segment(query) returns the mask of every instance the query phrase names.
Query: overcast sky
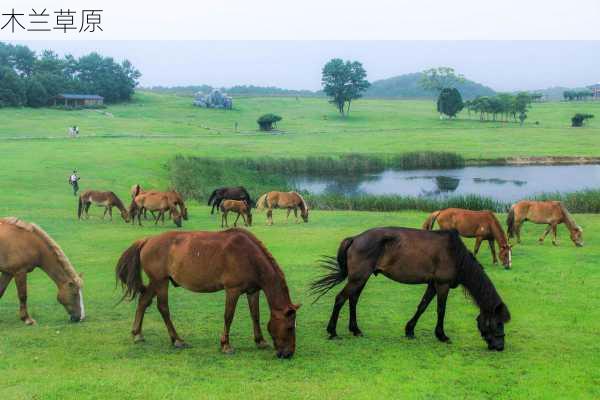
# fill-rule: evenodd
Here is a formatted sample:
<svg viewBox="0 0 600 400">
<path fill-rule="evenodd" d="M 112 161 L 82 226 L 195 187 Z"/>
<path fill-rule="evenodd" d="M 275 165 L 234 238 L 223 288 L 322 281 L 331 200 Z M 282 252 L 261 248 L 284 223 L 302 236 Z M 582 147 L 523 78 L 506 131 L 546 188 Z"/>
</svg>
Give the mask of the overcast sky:
<svg viewBox="0 0 600 400">
<path fill-rule="evenodd" d="M 94 51 L 119 60 L 127 58 L 142 72 L 141 86 L 163 86 L 208 84 L 216 87 L 247 84 L 295 89 L 319 89 L 321 69 L 324 63 L 335 57 L 362 61 L 371 81 L 440 66 L 450 66 L 471 79 L 501 91 L 542 89 L 553 86 L 578 87 L 600 82 L 600 41 L 300 41 L 19 41 L 36 51 L 49 48 L 63 55 L 68 53 L 78 56 Z"/>
</svg>

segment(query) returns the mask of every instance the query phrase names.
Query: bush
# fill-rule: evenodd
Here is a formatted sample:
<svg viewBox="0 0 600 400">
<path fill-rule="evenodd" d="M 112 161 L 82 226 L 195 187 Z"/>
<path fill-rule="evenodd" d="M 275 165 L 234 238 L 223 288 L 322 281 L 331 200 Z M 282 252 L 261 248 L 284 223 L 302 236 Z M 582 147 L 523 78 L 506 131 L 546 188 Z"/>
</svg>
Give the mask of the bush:
<svg viewBox="0 0 600 400">
<path fill-rule="evenodd" d="M 464 105 L 460 92 L 455 88 L 444 88 L 440 93 L 437 102 L 437 111 L 442 114 L 449 116 L 450 118 L 454 117 L 463 109 Z"/>
<path fill-rule="evenodd" d="M 273 124 L 276 128 L 276 123 L 282 120 L 282 119 L 283 118 L 278 115 L 270 113 L 266 114 L 265 114 L 258 118 L 257 122 L 261 131 L 271 131 L 273 128 Z"/>
<path fill-rule="evenodd" d="M 572 126 L 573 127 L 582 127 L 586 119 L 590 119 L 594 117 L 595 116 L 591 114 L 587 114 L 577 113 L 571 118 Z"/>
</svg>

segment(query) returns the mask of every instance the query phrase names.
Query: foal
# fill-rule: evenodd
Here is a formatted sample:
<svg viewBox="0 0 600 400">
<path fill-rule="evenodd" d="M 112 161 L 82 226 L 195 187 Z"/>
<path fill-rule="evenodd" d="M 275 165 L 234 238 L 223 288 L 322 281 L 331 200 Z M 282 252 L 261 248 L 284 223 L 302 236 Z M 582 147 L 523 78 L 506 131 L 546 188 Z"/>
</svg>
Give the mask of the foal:
<svg viewBox="0 0 600 400">
<path fill-rule="evenodd" d="M 234 227 L 237 227 L 237 222 L 241 214 L 245 226 L 252 226 L 252 216 L 250 207 L 246 201 L 234 200 L 223 200 L 221 203 L 220 208 L 222 215 L 221 220 L 221 225 L 222 229 L 224 226 L 228 227 L 228 223 L 227 216 L 229 212 L 236 212 L 237 216 L 234 222 Z"/>
<path fill-rule="evenodd" d="M 78 209 L 78 218 L 81 219 L 84 212 L 86 218 L 89 218 L 89 209 L 92 203 L 105 207 L 104 213 L 102 218 L 103 220 L 108 212 L 111 222 L 112 220 L 112 208 L 116 207 L 120 210 L 121 216 L 125 222 L 129 222 L 129 214 L 122 202 L 114 192 L 108 191 L 104 192 L 93 190 L 86 190 L 79 196 Z"/>
</svg>

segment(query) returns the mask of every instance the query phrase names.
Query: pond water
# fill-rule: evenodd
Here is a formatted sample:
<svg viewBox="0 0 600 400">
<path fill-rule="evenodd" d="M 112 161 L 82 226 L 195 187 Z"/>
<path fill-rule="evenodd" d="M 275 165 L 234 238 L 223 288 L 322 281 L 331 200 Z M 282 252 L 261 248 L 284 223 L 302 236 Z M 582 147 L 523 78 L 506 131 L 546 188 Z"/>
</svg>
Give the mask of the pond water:
<svg viewBox="0 0 600 400">
<path fill-rule="evenodd" d="M 297 189 L 309 191 L 316 194 L 326 194 L 330 193 L 351 195 L 366 194 L 378 195 L 393 194 L 409 196 L 442 197 L 452 195 L 469 195 L 473 194 L 508 202 L 543 193 L 570 192 L 586 189 L 600 189 L 600 165 L 571 165 L 569 166 L 500 166 L 468 167 L 460 169 L 432 170 L 388 170 L 381 173 L 350 176 L 299 176 L 290 181 Z"/>
</svg>

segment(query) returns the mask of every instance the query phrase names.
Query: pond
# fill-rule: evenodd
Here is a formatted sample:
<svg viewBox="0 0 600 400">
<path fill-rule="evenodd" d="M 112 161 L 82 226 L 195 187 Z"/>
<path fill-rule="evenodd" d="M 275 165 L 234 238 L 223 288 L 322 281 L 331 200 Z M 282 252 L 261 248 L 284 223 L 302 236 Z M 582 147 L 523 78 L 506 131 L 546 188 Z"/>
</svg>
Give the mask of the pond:
<svg viewBox="0 0 600 400">
<path fill-rule="evenodd" d="M 350 176 L 302 176 L 291 179 L 291 183 L 299 190 L 307 190 L 316 194 L 334 194 L 357 195 L 362 194 L 387 195 L 391 194 L 409 196 L 442 197 L 452 195 L 479 195 L 501 201 L 511 202 L 543 193 L 570 192 L 586 189 L 600 189 L 600 165 L 580 165 L 558 166 L 540 165 L 538 166 L 500 166 L 468 167 L 460 169 L 432 170 L 387 170 L 381 173 Z"/>
</svg>

